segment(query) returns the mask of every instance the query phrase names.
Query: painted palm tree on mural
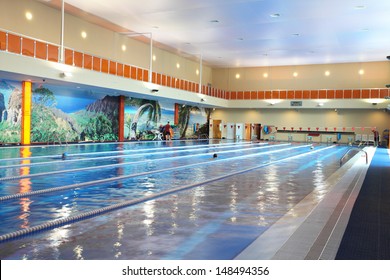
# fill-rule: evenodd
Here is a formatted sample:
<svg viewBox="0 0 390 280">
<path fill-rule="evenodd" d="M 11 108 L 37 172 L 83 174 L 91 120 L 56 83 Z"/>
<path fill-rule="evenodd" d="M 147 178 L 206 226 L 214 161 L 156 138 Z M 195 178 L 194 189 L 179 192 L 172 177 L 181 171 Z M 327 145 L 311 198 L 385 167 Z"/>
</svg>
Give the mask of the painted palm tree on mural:
<svg viewBox="0 0 390 280">
<path fill-rule="evenodd" d="M 179 117 L 178 121 L 180 129 L 180 138 L 185 138 L 189 123 L 191 111 L 192 112 L 200 111 L 199 107 L 186 105 L 187 106 L 182 106 L 179 111 Z"/>
<path fill-rule="evenodd" d="M 137 106 L 138 108 L 133 118 L 131 123 L 129 135 L 129 139 L 136 139 L 136 135 L 138 122 L 141 117 L 145 114 L 147 114 L 148 120 L 149 121 L 156 123 L 160 120 L 161 116 L 161 108 L 159 102 L 155 100 L 151 100 L 143 99 L 132 98 L 127 101 L 129 105 Z"/>
</svg>

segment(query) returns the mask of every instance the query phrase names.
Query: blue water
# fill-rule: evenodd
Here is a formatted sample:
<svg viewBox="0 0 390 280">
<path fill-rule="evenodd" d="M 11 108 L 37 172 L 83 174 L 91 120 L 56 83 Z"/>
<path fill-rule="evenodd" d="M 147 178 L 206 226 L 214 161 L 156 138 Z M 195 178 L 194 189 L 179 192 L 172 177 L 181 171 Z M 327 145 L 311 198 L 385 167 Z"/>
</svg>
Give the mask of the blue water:
<svg viewBox="0 0 390 280">
<path fill-rule="evenodd" d="M 53 259 L 97 258 L 104 259 L 227 259 L 233 258 L 309 193 L 315 192 L 319 200 L 330 189 L 325 180 L 339 168 L 339 160 L 348 148 L 319 146 L 312 149 L 307 145 L 244 143 L 175 141 L 170 143 L 154 142 L 120 144 L 74 145 L 55 147 L 31 147 L 26 153 L 26 148 L 6 148 L 1 150 L 0 171 L 0 197 L 41 190 L 52 190 L 48 193 L 17 198 L 12 198 L 0 201 L 1 235 L 38 225 L 61 218 L 68 217 L 138 198 L 146 198 L 144 203 L 20 239 L 1 243 L 0 248 L 7 245 L 7 250 L 0 250 L 0 258 Z M 199 184 L 192 188 L 152 200 L 147 199 L 151 195 L 190 184 Z M 81 184 L 94 181 L 91 185 L 58 191 L 54 188 L 77 183 Z M 221 177 L 249 169 L 253 170 L 209 182 L 213 178 Z M 107 183 L 98 183 L 107 177 L 120 179 Z M 60 158 L 63 152 L 68 154 L 66 161 Z M 132 176 L 121 180 L 120 176 Z M 219 157 L 212 159 L 215 152 Z M 77 250 L 82 246 L 82 254 Z M 98 167 L 92 170 L 85 170 L 92 167 Z"/>
</svg>

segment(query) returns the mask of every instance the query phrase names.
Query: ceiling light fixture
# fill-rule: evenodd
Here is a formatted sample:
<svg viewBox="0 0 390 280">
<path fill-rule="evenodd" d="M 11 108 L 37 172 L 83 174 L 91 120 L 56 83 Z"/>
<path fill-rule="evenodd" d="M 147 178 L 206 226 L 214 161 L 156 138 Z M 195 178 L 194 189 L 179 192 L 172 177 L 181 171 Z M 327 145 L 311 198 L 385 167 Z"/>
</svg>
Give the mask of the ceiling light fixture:
<svg viewBox="0 0 390 280">
<path fill-rule="evenodd" d="M 30 21 L 31 19 L 32 21 L 33 16 L 31 12 L 30 13 L 29 11 L 25 13 L 25 15 L 26 19 Z"/>
</svg>

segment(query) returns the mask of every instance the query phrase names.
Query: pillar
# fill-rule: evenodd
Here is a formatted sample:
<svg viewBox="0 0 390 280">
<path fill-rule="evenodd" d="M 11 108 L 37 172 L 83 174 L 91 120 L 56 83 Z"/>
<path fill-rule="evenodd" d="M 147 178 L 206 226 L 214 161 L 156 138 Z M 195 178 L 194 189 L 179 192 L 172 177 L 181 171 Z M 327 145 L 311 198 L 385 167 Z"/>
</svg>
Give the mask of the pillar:
<svg viewBox="0 0 390 280">
<path fill-rule="evenodd" d="M 31 141 L 31 115 L 32 93 L 32 83 L 29 81 L 23 81 L 22 86 L 22 107 L 21 128 L 21 144 L 24 145 L 30 145 Z"/>
<path fill-rule="evenodd" d="M 119 110 L 118 114 L 119 118 L 118 125 L 118 139 L 120 142 L 124 141 L 124 125 L 125 127 L 124 120 L 125 122 L 124 117 L 125 111 L 124 113 L 125 107 L 125 96 L 121 96 L 123 95 L 119 96 L 119 106 L 118 110 Z"/>
</svg>

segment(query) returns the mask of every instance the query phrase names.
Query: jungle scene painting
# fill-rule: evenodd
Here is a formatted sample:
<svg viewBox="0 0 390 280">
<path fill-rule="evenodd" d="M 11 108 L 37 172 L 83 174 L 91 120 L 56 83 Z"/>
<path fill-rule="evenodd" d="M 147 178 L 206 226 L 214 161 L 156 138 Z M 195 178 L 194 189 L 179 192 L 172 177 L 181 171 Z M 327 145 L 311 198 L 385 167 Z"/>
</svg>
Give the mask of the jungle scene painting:
<svg viewBox="0 0 390 280">
<path fill-rule="evenodd" d="M 21 130 L 22 92 L 22 85 L 20 82 L 16 82 L 4 80 L 0 80 L 0 143 L 19 143 L 21 140 Z"/>
<path fill-rule="evenodd" d="M 194 106 L 178 105 L 178 119 L 176 124 L 175 121 L 175 104 L 170 102 L 163 102 L 152 100 L 127 97 L 125 104 L 125 124 L 124 133 L 127 140 L 162 140 L 161 129 L 169 122 L 174 132 L 173 139 L 197 138 L 201 134 L 208 134 L 208 126 L 207 121 L 210 117 L 211 110 L 203 109 Z"/>
<path fill-rule="evenodd" d="M 42 143 L 93 141 L 114 141 L 118 139 L 118 119 L 119 97 L 115 96 L 106 95 L 88 90 L 71 90 L 64 87 L 49 85 L 40 85 L 33 87 L 32 102 L 32 107 L 31 136 L 32 142 L 44 142 Z"/>
</svg>

